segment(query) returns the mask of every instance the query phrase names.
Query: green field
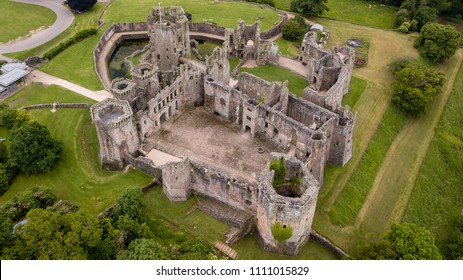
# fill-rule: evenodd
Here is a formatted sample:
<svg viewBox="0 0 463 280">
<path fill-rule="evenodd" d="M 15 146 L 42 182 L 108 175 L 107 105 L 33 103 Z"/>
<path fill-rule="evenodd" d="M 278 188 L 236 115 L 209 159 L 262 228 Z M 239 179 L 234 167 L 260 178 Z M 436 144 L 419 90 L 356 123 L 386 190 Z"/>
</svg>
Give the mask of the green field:
<svg viewBox="0 0 463 280">
<path fill-rule="evenodd" d="M 101 90 L 103 87 L 100 82 L 94 68 L 93 51 L 100 38 L 102 32 L 100 30 L 97 34 L 77 44 L 71 46 L 44 65 L 39 69 L 47 73 L 72 82 L 92 90 Z"/>
<path fill-rule="evenodd" d="M 268 81 L 288 81 L 288 85 L 290 92 L 294 93 L 297 96 L 301 96 L 304 89 L 309 85 L 307 81 L 299 75 L 295 74 L 290 71 L 280 67 L 268 64 L 267 65 L 253 68 L 240 68 L 239 72 L 247 72 L 259 77 Z"/>
<path fill-rule="evenodd" d="M 85 109 L 59 109 L 54 114 L 48 109 L 37 109 L 30 111 L 32 118 L 48 127 L 53 137 L 63 142 L 64 146 L 63 156 L 49 173 L 32 175 L 18 175 L 6 193 L 0 197 L 0 203 L 5 203 L 18 193 L 29 189 L 34 186 L 39 186 L 52 189 L 57 195 L 59 199 L 65 199 L 75 203 L 94 214 L 98 213 L 113 203 L 123 188 L 130 186 L 141 187 L 151 182 L 151 177 L 134 170 L 130 170 L 126 173 L 105 171 L 101 169 L 98 158 L 98 152 L 99 146 L 95 128 L 91 121 L 89 111 Z M 5 101 L 15 107 L 33 104 L 58 102 L 84 102 L 93 103 L 93 101 L 69 91 L 56 86 L 43 87 L 39 84 L 33 84 Z"/>
<path fill-rule="evenodd" d="M 461 214 L 463 198 L 463 134 L 462 126 L 463 114 L 463 65 L 462 65 L 453 88 L 453 93 L 443 114 L 432 143 L 421 167 L 403 219 L 404 221 L 414 223 L 427 228 L 436 236 L 438 246 L 441 247 L 444 239 L 447 235 L 449 228 Z"/>
<path fill-rule="evenodd" d="M 401 131 L 407 123 L 407 116 L 400 111 L 395 105 L 391 104 L 386 111 L 380 124 L 375 134 L 371 140 L 360 162 L 349 181 L 336 201 L 329 214 L 333 223 L 337 225 L 348 225 L 354 223 L 358 215 L 360 210 L 363 205 L 372 185 L 378 171 L 392 143 L 396 137 Z"/>
<path fill-rule="evenodd" d="M 0 43 L 9 41 L 28 34 L 30 31 L 35 30 L 41 27 L 47 27 L 52 25 L 56 19 L 56 15 L 54 12 L 47 8 L 35 5 L 13 2 L 6 0 L 0 0 L 0 11 L 2 11 L 0 18 L 0 39 Z"/>
<path fill-rule="evenodd" d="M 185 12 L 192 14 L 192 22 L 203 22 L 203 18 L 207 20 L 212 19 L 215 24 L 226 27 L 235 28 L 237 20 L 241 18 L 248 24 L 252 24 L 256 21 L 260 19 L 261 25 L 261 32 L 269 29 L 279 22 L 280 18 L 277 12 L 268 8 L 260 8 L 259 6 L 241 2 L 217 2 L 206 0 L 166 0 L 161 3 L 162 6 L 182 6 Z M 149 13 L 152 7 L 159 3 L 147 0 L 117 0 L 113 2 L 103 18 L 105 22 L 109 23 L 116 22 L 127 22 L 146 21 Z"/>
<path fill-rule="evenodd" d="M 87 12 L 79 15 L 75 15 L 73 23 L 62 33 L 50 41 L 46 43 L 35 48 L 19 52 L 14 53 L 6 54 L 6 56 L 17 59 L 22 60 L 28 57 L 32 56 L 37 55 L 41 56 L 48 50 L 71 37 L 79 31 L 86 29 L 93 28 L 97 28 L 97 19 L 104 7 L 104 3 L 98 3 Z"/>
<path fill-rule="evenodd" d="M 324 17 L 330 18 L 342 21 L 380 28 L 387 29 L 392 29 L 395 13 L 398 9 L 397 7 L 389 6 L 382 6 L 378 3 L 373 1 L 357 0 L 328 0 L 327 5 L 330 10 L 322 15 Z M 276 7 L 281 9 L 288 10 L 290 9 L 291 0 L 274 0 Z M 313 20 L 317 21 L 315 17 Z"/>
</svg>

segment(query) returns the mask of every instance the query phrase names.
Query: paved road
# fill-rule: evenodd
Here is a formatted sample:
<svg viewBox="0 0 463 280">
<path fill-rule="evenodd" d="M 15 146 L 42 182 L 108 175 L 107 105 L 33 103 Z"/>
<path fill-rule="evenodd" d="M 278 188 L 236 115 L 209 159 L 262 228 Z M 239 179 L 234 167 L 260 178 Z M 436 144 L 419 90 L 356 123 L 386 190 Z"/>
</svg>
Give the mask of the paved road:
<svg viewBox="0 0 463 280">
<path fill-rule="evenodd" d="M 69 10 L 61 4 L 62 0 L 12 0 L 14 1 L 24 3 L 37 5 L 45 7 L 50 9 L 58 15 L 56 20 L 52 26 L 44 30 L 40 31 L 36 33 L 24 40 L 19 41 L 8 45 L 0 45 L 0 54 L 22 51 L 25 50 L 30 49 L 45 43 L 51 40 L 57 36 L 69 27 L 72 23 L 74 19 L 74 16 L 70 10 Z"/>
</svg>

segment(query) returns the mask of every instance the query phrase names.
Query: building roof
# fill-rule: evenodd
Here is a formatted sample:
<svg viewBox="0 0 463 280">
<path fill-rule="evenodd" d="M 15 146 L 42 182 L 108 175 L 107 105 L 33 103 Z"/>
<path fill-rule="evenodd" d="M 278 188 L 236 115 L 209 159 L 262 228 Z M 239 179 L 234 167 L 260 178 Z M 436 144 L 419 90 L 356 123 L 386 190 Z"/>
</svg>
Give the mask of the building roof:
<svg viewBox="0 0 463 280">
<path fill-rule="evenodd" d="M 314 30 L 316 29 L 321 31 L 322 33 L 324 30 L 324 29 L 322 25 L 318 24 L 315 24 L 311 26 L 310 29 L 310 30 Z"/>
<path fill-rule="evenodd" d="M 14 63 L 10 63 L 4 64 L 1 68 L 1 69 L 5 74 L 5 72 L 9 72 L 13 70 L 14 69 L 20 69 L 25 70 L 27 69 L 27 65 L 25 63 L 19 62 L 12 62 Z"/>
<path fill-rule="evenodd" d="M 28 74 L 28 71 L 22 69 L 16 68 L 0 76 L 0 85 L 6 87 L 7 87 L 12 84 L 24 77 Z"/>
<path fill-rule="evenodd" d="M 1 93 L 7 90 L 7 88 L 0 85 L 0 93 Z"/>
</svg>

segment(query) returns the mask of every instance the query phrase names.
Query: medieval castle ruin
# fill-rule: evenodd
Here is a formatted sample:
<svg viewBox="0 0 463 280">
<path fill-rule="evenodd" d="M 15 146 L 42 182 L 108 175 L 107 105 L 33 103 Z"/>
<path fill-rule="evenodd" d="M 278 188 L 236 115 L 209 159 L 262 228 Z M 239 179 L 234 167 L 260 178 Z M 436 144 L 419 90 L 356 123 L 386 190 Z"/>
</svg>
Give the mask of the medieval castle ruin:
<svg viewBox="0 0 463 280">
<path fill-rule="evenodd" d="M 191 44 L 188 21 L 181 7 L 154 7 L 148 17 L 149 50 L 139 65 L 129 65 L 131 79 L 118 78 L 112 81 L 111 88 L 114 97 L 91 106 L 91 113 L 99 138 L 101 164 L 108 169 L 120 169 L 129 164 L 162 180 L 164 194 L 172 201 L 186 200 L 192 194 L 209 199 L 224 207 L 217 209 L 205 207 L 205 211 L 233 225 L 234 229 L 226 236 L 231 243 L 254 229 L 265 249 L 286 254 L 296 254 L 309 238 L 319 190 L 323 182 L 324 168 L 327 162 L 341 166 L 348 162 L 352 154 L 352 132 L 356 118 L 347 107 L 341 107 L 343 97 L 348 91 L 353 65 L 354 53 L 349 47 L 340 47 L 330 51 L 318 46 L 315 32 L 307 32 L 302 43 L 300 61 L 307 69 L 306 78 L 310 83 L 300 99 L 289 91 L 287 82 L 269 82 L 247 73 L 240 73 L 237 82 L 230 79 L 229 57 L 233 56 L 243 61 L 251 59 L 262 65 L 268 63 L 278 65 L 279 57 L 278 46 L 272 42 L 261 39 L 259 23 L 250 26 L 239 20 L 236 30 L 225 28 L 224 40 L 203 63 L 190 57 Z M 271 231 L 277 223 L 292 233 L 288 239 L 278 241 Z M 178 136 L 174 137 L 176 126 L 180 126 Z M 208 132 L 212 137 L 203 139 Z M 188 118 L 191 123 L 181 123 Z"/>
</svg>

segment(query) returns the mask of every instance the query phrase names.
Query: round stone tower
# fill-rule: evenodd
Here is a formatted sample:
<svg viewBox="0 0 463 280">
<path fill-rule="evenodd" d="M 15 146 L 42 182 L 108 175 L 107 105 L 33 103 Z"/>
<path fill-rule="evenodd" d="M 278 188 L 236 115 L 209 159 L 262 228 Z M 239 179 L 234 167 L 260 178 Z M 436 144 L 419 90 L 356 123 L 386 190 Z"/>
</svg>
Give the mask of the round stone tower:
<svg viewBox="0 0 463 280">
<path fill-rule="evenodd" d="M 290 255 L 296 255 L 301 247 L 306 243 L 310 235 L 319 189 L 319 183 L 307 169 L 303 162 L 292 156 L 276 153 L 272 153 L 267 167 L 260 175 L 258 185 L 257 222 L 257 230 L 262 244 L 265 250 Z"/>
</svg>

